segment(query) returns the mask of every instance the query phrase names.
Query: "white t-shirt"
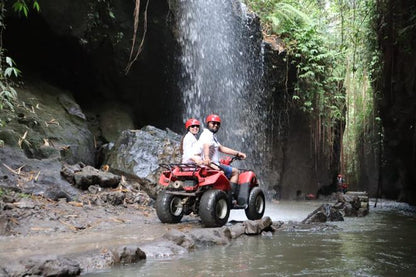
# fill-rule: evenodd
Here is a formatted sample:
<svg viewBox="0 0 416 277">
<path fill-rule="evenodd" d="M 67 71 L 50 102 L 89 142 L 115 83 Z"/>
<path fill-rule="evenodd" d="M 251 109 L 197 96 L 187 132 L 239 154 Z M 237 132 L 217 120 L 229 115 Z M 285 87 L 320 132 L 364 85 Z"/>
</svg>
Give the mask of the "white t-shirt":
<svg viewBox="0 0 416 277">
<path fill-rule="evenodd" d="M 209 157 L 211 161 L 217 164 L 219 164 L 219 151 L 218 149 L 221 145 L 218 141 L 215 135 L 209 129 L 205 128 L 200 137 L 198 143 L 201 153 L 202 159 L 204 159 L 204 154 L 203 147 L 204 143 L 209 145 Z"/>
<path fill-rule="evenodd" d="M 183 140 L 183 148 L 182 163 L 195 163 L 195 161 L 191 160 L 191 157 L 200 154 L 199 148 L 197 143 L 198 141 L 196 137 L 190 132 L 188 132 L 185 136 Z"/>
</svg>

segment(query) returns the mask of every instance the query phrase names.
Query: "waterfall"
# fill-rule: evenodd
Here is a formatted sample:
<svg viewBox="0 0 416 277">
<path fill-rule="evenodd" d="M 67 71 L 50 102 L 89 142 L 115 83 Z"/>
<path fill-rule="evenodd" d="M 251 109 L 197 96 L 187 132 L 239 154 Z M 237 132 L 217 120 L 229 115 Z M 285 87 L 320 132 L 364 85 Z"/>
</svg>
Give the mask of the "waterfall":
<svg viewBox="0 0 416 277">
<path fill-rule="evenodd" d="M 178 83 L 184 105 L 183 122 L 190 117 L 194 117 L 205 123 L 205 117 L 209 114 L 214 113 L 220 115 L 222 122 L 220 130 L 217 134 L 221 143 L 225 146 L 247 153 L 247 160 L 235 164 L 235 166 L 254 169 L 261 181 L 261 174 L 271 161 L 268 155 L 270 148 L 267 142 L 267 131 L 270 127 L 268 105 L 271 96 L 266 96 L 263 87 L 263 53 L 261 33 L 255 16 L 247 12 L 245 5 L 237 0 L 177 0 L 177 19 L 178 41 L 181 48 L 180 62 L 181 66 Z"/>
</svg>

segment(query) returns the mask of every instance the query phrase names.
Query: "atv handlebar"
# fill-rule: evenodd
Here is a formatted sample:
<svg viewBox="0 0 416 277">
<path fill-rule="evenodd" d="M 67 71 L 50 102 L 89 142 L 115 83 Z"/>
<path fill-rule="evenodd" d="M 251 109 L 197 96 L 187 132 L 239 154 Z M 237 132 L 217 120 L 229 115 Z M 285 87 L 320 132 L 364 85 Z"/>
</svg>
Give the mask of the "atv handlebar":
<svg viewBox="0 0 416 277">
<path fill-rule="evenodd" d="M 221 159 L 220 162 L 220 163 L 225 165 L 229 165 L 236 160 L 240 160 L 242 159 L 241 156 L 237 155 L 236 155 L 231 158 L 230 156 L 227 156 Z"/>
</svg>

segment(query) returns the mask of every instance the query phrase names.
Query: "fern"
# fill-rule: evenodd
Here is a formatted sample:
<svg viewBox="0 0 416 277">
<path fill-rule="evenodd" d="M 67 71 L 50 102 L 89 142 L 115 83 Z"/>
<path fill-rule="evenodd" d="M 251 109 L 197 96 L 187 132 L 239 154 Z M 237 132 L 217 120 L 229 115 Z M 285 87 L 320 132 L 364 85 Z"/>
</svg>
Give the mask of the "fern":
<svg viewBox="0 0 416 277">
<path fill-rule="evenodd" d="M 307 15 L 292 5 L 288 3 L 279 3 L 276 4 L 272 14 L 268 18 L 272 23 L 273 31 L 280 34 L 290 32 L 297 28 L 301 26 L 308 25 L 312 25 L 312 19 Z"/>
</svg>

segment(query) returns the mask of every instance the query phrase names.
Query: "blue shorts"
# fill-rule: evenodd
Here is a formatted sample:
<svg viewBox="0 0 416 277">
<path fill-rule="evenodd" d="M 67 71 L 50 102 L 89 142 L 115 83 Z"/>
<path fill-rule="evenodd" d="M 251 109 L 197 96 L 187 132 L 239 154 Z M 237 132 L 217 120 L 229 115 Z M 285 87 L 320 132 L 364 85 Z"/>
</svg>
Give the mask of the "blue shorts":
<svg viewBox="0 0 416 277">
<path fill-rule="evenodd" d="M 220 168 L 224 171 L 225 176 L 229 179 L 231 178 L 232 172 L 232 167 L 227 165 L 220 164 L 220 166 L 219 164 Z"/>
</svg>

